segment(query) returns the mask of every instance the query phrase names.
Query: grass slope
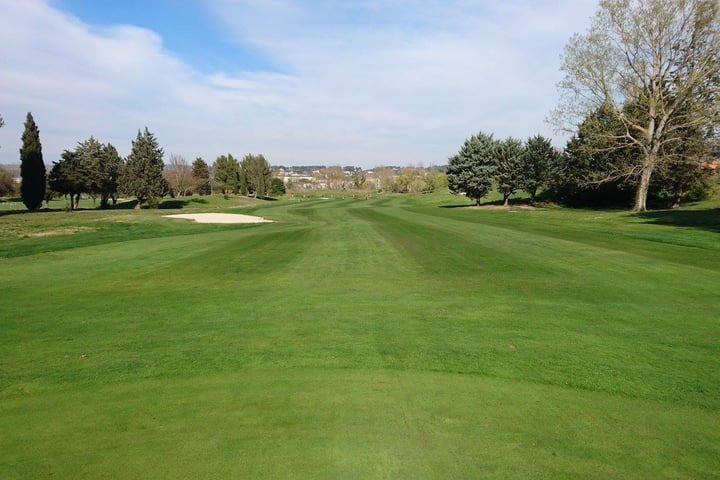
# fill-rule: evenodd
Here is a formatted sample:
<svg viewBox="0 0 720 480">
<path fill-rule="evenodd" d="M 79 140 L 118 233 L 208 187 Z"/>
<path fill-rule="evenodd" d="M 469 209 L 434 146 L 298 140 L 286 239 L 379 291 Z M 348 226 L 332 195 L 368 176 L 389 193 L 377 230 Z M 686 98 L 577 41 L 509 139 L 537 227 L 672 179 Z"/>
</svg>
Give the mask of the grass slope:
<svg viewBox="0 0 720 480">
<path fill-rule="evenodd" d="M 0 478 L 225 478 L 642 478 L 713 477 L 720 469 L 720 245 L 715 203 L 700 209 L 644 215 L 556 209 L 493 211 L 451 208 L 459 199 L 438 194 L 430 196 L 286 200 L 268 203 L 212 200 L 207 204 L 185 203 L 183 211 L 206 209 L 264 215 L 278 223 L 251 226 L 201 225 L 160 218 L 171 211 L 56 212 L 0 215 L 0 432 Z"/>
</svg>

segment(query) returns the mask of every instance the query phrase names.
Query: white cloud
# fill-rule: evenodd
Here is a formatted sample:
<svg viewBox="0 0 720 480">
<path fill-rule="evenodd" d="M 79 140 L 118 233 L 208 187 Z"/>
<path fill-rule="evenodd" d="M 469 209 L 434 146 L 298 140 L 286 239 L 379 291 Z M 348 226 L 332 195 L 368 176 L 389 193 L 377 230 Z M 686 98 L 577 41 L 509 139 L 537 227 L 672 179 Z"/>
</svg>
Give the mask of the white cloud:
<svg viewBox="0 0 720 480">
<path fill-rule="evenodd" d="M 39 126 L 47 165 L 58 158 L 61 151 L 92 135 L 115 144 L 126 155 L 138 128 L 149 126 L 167 151 L 212 161 L 218 154 L 261 152 L 274 164 L 308 163 L 376 165 L 387 163 L 444 163 L 468 135 L 482 129 L 502 137 L 511 135 L 523 138 L 538 132 L 551 136 L 553 131 L 542 121 L 556 101 L 555 84 L 559 78 L 559 55 L 571 32 L 584 31 L 595 4 L 590 0 L 490 2 L 421 0 L 392 3 L 375 1 L 324 2 L 217 0 L 210 4 L 231 40 L 260 49 L 280 67 L 281 72 L 198 71 L 164 49 L 161 37 L 149 30 L 120 25 L 102 28 L 85 24 L 40 0 L 0 0 L 3 12 L 0 22 L 0 111 L 7 123 L 0 131 L 0 163 L 16 161 L 25 113 L 32 111 Z"/>
</svg>

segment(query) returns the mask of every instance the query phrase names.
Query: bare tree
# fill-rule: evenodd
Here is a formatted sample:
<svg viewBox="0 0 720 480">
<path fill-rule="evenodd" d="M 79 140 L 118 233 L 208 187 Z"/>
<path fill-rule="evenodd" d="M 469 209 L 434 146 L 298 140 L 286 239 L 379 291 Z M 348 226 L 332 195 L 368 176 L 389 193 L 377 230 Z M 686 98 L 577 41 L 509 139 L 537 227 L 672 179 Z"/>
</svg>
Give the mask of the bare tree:
<svg viewBox="0 0 720 480">
<path fill-rule="evenodd" d="M 354 190 L 361 190 L 365 185 L 367 178 L 367 173 L 360 167 L 354 167 L 354 168 L 351 174 L 352 183 Z"/>
<path fill-rule="evenodd" d="M 638 179 L 634 210 L 645 211 L 648 188 L 652 174 L 667 158 L 663 152 L 676 150 L 672 146 L 684 142 L 688 132 L 712 130 L 720 114 L 720 22 L 718 0 L 602 0 L 587 35 L 573 35 L 566 47 L 562 67 L 566 77 L 558 85 L 563 98 L 550 119 L 559 127 L 573 131 L 587 115 L 605 105 L 609 106 L 623 126 L 620 132 L 605 131 L 600 125 L 594 134 L 625 148 L 629 145 L 640 152 L 634 160 L 613 171 L 607 172 L 606 181 L 630 176 Z"/>
<path fill-rule="evenodd" d="M 343 169 L 340 165 L 335 165 L 326 168 L 321 171 L 322 176 L 327 182 L 327 187 L 332 190 L 338 190 L 343 189 L 345 182 L 346 177 L 345 173 Z"/>
<path fill-rule="evenodd" d="M 394 168 L 389 166 L 381 166 L 373 168 L 373 172 L 375 177 L 376 183 L 376 188 L 381 189 L 384 191 L 392 191 L 395 181 L 396 176 Z"/>
<path fill-rule="evenodd" d="M 192 181 L 192 171 L 185 158 L 181 155 L 175 154 L 171 154 L 169 160 L 169 167 L 166 171 L 166 177 L 171 189 L 179 196 L 185 196 L 190 188 Z"/>
</svg>

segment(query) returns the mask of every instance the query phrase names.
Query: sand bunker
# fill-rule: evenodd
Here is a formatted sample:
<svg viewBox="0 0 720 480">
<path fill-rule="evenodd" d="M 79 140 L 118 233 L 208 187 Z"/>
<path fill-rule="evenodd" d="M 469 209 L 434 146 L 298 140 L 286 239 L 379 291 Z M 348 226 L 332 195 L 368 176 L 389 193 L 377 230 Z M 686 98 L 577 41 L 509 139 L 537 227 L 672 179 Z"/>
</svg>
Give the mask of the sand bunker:
<svg viewBox="0 0 720 480">
<path fill-rule="evenodd" d="M 193 220 L 198 223 L 221 223 L 225 224 L 252 223 L 260 223 L 273 222 L 262 217 L 238 214 L 212 213 L 200 213 L 198 214 L 187 214 L 165 215 L 166 218 L 184 219 Z"/>
</svg>

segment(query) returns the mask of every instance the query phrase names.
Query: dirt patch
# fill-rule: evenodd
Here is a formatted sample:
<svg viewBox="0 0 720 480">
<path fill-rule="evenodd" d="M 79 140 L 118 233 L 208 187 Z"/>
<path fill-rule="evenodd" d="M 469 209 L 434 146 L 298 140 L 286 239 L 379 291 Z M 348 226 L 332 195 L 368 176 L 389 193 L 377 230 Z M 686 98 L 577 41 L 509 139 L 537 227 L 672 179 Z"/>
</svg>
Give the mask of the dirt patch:
<svg viewBox="0 0 720 480">
<path fill-rule="evenodd" d="M 61 228 L 26 234 L 25 236 L 30 237 L 41 237 L 52 236 L 69 235 L 77 233 L 90 231 L 94 231 L 96 229 L 89 227 L 64 227 L 66 228 Z"/>
<path fill-rule="evenodd" d="M 494 205 L 489 204 L 487 205 L 475 205 L 464 207 L 467 209 L 490 210 L 535 210 L 539 207 L 528 205 L 508 205 L 510 206 Z"/>
<path fill-rule="evenodd" d="M 253 223 L 266 223 L 273 222 L 262 217 L 238 214 L 214 213 L 199 213 L 197 214 L 187 214 L 165 215 L 165 218 L 193 220 L 198 223 L 238 224 Z"/>
</svg>

